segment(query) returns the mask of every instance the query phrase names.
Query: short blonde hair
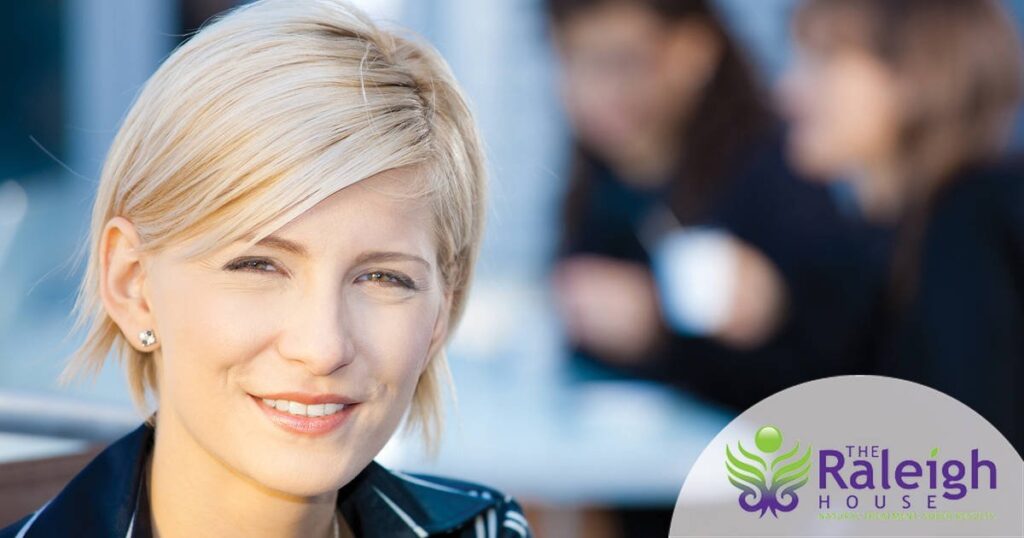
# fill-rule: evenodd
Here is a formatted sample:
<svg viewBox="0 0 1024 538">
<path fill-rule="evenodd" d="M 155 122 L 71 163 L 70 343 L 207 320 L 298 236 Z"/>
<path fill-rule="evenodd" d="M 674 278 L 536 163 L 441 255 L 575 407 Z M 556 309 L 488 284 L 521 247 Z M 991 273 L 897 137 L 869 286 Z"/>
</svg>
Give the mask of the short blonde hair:
<svg viewBox="0 0 1024 538">
<path fill-rule="evenodd" d="M 237 240 L 253 244 L 345 186 L 390 169 L 418 166 L 428 178 L 423 193 L 434 207 L 439 269 L 451 301 L 449 335 L 461 316 L 482 234 L 486 172 L 480 139 L 468 105 L 446 63 L 432 47 L 381 28 L 355 8 L 340 0 L 258 0 L 217 16 L 171 54 L 141 89 L 115 138 L 104 163 L 93 210 L 86 269 L 75 304 L 75 332 L 89 325 L 84 342 L 74 353 L 61 378 L 68 380 L 83 371 L 98 372 L 111 351 L 125 365 L 135 403 L 146 412 L 146 392 L 159 390 L 151 353 L 135 350 L 106 312 L 99 295 L 101 230 L 117 215 L 132 221 L 140 235 L 142 252 L 156 252 L 187 239 L 196 241 L 186 256 L 200 257 Z M 434 356 L 419 380 L 405 424 L 407 432 L 419 427 L 427 447 L 433 451 L 442 426 L 442 387 L 451 381 L 443 351 Z"/>
</svg>

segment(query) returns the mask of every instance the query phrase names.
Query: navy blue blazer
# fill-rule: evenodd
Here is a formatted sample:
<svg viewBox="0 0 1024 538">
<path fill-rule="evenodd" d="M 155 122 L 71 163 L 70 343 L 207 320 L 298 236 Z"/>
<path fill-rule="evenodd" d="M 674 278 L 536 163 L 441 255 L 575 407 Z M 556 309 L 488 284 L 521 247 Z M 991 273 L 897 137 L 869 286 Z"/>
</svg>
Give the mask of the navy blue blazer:
<svg viewBox="0 0 1024 538">
<path fill-rule="evenodd" d="M 404 473 L 387 469 L 374 460 L 353 479 L 339 490 L 338 507 L 356 536 L 365 538 L 436 537 L 465 538 L 473 537 L 526 538 L 533 536 L 520 507 L 514 499 L 495 490 L 478 484 L 428 475 Z M 38 510 L 0 531 L 0 538 L 78 537 L 83 538 L 148 538 L 152 537 L 148 495 L 144 482 L 143 465 L 153 444 L 154 428 L 145 423 L 103 451 L 66 485 L 62 491 Z"/>
</svg>

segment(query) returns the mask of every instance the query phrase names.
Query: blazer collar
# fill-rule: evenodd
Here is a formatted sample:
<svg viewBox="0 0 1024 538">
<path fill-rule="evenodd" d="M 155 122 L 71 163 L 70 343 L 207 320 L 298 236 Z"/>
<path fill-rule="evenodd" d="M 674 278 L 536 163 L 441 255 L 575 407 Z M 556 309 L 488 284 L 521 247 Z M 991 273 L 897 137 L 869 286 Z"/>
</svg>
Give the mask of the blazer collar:
<svg viewBox="0 0 1024 538">
<path fill-rule="evenodd" d="M 103 451 L 66 485 L 62 491 L 38 512 L 27 530 L 26 538 L 56 536 L 148 538 L 149 521 L 147 491 L 140 487 L 143 477 L 142 467 L 153 444 L 154 428 L 145 423 L 118 440 Z M 357 536 L 375 538 L 408 536 L 421 538 L 443 533 L 466 523 L 500 501 L 483 492 L 461 489 L 388 469 L 372 460 L 355 478 L 339 490 L 338 507 Z"/>
</svg>

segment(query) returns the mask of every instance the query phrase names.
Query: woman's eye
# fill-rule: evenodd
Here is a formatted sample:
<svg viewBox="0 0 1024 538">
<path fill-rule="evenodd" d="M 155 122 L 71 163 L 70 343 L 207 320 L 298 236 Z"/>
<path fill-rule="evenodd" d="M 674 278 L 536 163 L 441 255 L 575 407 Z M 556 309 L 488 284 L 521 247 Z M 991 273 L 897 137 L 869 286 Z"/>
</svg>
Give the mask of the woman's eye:
<svg viewBox="0 0 1024 538">
<path fill-rule="evenodd" d="M 267 273 L 274 272 L 278 272 L 277 267 L 271 261 L 260 258 L 249 258 L 236 261 L 229 264 L 227 268 L 230 270 L 236 270 Z"/>
<path fill-rule="evenodd" d="M 401 287 L 409 289 L 416 289 L 414 282 L 409 278 L 400 274 L 384 271 L 372 271 L 361 276 L 356 280 L 369 282 L 383 286 L 392 286 Z"/>
</svg>

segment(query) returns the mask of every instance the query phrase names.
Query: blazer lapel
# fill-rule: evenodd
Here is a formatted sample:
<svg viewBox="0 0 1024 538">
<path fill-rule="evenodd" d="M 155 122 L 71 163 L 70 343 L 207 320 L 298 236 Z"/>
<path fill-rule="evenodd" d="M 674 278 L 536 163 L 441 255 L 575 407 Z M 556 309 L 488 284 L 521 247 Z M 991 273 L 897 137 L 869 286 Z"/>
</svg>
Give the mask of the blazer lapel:
<svg viewBox="0 0 1024 538">
<path fill-rule="evenodd" d="M 131 522 L 145 454 L 152 442 L 152 428 L 144 423 L 135 430 L 117 441 L 102 452 L 68 483 L 65 487 L 39 514 L 26 533 L 26 538 L 68 536 L 87 538 L 105 538 L 125 536 Z"/>
<path fill-rule="evenodd" d="M 470 492 L 431 482 L 412 476 L 391 471 L 372 460 L 369 465 L 351 482 L 339 490 L 338 505 L 342 513 L 358 536 L 367 538 L 404 537 L 424 538 L 448 531 L 467 522 L 490 507 L 496 506 L 498 500 L 485 495 L 474 495 Z"/>
</svg>

